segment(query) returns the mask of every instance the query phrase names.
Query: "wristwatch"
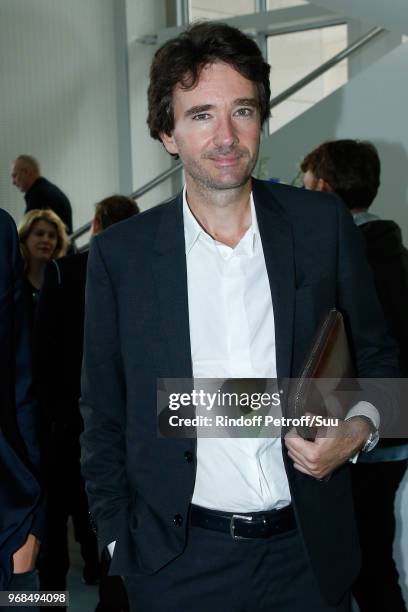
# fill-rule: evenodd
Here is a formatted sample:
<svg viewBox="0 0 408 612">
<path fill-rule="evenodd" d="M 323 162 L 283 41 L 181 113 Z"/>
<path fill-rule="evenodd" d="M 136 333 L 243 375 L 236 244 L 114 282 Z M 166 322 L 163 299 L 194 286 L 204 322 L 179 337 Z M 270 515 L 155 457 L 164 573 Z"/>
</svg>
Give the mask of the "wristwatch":
<svg viewBox="0 0 408 612">
<path fill-rule="evenodd" d="M 364 445 L 360 451 L 366 453 L 371 451 L 377 444 L 379 440 L 379 431 L 375 427 L 374 423 L 370 418 L 365 415 L 357 415 L 366 421 L 370 426 L 371 431 Z"/>
</svg>

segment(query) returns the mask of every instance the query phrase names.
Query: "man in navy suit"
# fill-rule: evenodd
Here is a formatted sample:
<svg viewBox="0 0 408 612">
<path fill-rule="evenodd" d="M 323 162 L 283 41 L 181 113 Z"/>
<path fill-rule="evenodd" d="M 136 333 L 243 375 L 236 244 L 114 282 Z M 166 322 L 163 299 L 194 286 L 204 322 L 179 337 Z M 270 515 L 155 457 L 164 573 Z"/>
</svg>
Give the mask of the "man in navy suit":
<svg viewBox="0 0 408 612">
<path fill-rule="evenodd" d="M 111 571 L 125 576 L 131 607 L 134 612 L 236 612 L 270 610 L 282 612 L 350 611 L 350 586 L 358 571 L 359 557 L 349 481 L 349 460 L 360 450 L 368 451 L 375 443 L 379 415 L 372 404 L 359 402 L 339 425 L 341 435 L 308 441 L 293 432 L 285 438 L 235 438 L 159 439 L 157 432 L 156 403 L 158 378 L 282 379 L 299 373 L 320 322 L 334 306 L 343 311 L 360 377 L 391 377 L 397 374 L 397 361 L 392 342 L 388 338 L 362 249 L 348 212 L 337 198 L 255 180 L 251 177 L 258 155 L 261 125 L 269 117 L 269 69 L 255 43 L 241 32 L 222 23 L 197 24 L 156 51 L 150 74 L 148 125 L 152 136 L 161 141 L 170 154 L 182 158 L 187 186 L 176 198 L 107 231 L 95 239 L 90 251 L 87 286 L 82 408 L 85 426 L 82 459 L 91 511 L 97 524 L 99 544 L 113 552 Z"/>
<path fill-rule="evenodd" d="M 22 264 L 16 227 L 11 217 L 4 211 L 0 209 L 0 369 L 1 373 L 0 396 L 0 458 L 1 468 L 0 491 L 1 501 L 0 524 L 0 590 L 27 590 L 37 588 L 35 564 L 43 529 L 41 513 L 37 511 L 40 490 L 38 483 L 33 474 L 38 470 L 39 454 L 35 435 L 34 404 L 31 394 L 31 376 L 27 321 L 22 280 Z"/>
</svg>

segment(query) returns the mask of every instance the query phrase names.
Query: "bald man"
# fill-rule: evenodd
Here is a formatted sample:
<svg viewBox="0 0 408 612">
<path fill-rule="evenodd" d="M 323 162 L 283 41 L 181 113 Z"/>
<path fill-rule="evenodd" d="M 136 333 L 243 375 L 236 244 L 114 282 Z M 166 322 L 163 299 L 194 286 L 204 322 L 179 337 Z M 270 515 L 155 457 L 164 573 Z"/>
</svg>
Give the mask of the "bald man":
<svg viewBox="0 0 408 612">
<path fill-rule="evenodd" d="M 25 212 L 35 209 L 51 209 L 60 217 L 67 227 L 69 233 L 72 233 L 72 210 L 71 205 L 66 195 L 55 185 L 42 176 L 39 161 L 31 156 L 26 154 L 17 156 L 12 165 L 11 176 L 12 182 L 24 195 L 26 206 Z"/>
</svg>

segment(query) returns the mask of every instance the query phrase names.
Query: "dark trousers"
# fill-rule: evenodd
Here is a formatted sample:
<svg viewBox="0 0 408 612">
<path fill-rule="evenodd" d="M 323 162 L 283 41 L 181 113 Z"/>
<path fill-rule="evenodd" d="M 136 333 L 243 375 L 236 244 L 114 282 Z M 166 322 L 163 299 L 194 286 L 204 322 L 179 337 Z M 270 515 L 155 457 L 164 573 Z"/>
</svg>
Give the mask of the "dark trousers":
<svg viewBox="0 0 408 612">
<path fill-rule="evenodd" d="M 397 461 L 393 462 L 369 463 L 357 463 L 351 471 L 355 509 L 362 553 L 362 567 L 361 572 L 353 588 L 353 594 L 362 612 L 372 612 L 378 610 L 389 612 L 405 612 L 406 609 L 398 582 L 399 577 L 393 558 L 393 543 L 395 535 L 395 524 L 394 505 L 396 492 L 405 473 L 407 461 Z"/>
<path fill-rule="evenodd" d="M 38 574 L 36 569 L 23 573 L 13 574 L 10 582 L 7 587 L 7 590 L 12 591 L 38 591 L 39 586 L 38 581 Z M 36 606 L 27 607 L 22 605 L 23 606 L 1 606 L 1 612 L 27 612 L 28 609 L 31 612 L 36 612 L 40 609 Z"/>
<path fill-rule="evenodd" d="M 101 569 L 99 587 L 99 601 L 95 609 L 95 612 L 129 612 L 129 605 L 126 590 L 122 578 L 119 576 L 109 576 L 108 573 L 111 559 L 110 554 L 106 548 L 105 548 L 102 554 L 101 563 Z"/>
<path fill-rule="evenodd" d="M 53 493 L 48 502 L 46 537 L 41 551 L 38 564 L 41 590 L 66 590 L 66 579 L 70 564 L 68 545 L 67 525 L 70 514 L 72 517 L 75 534 L 75 539 L 79 542 L 81 555 L 84 560 L 85 568 L 92 568 L 92 572 L 97 574 L 99 565 L 96 536 L 93 532 L 89 523 L 87 500 L 84 492 L 79 491 L 73 504 L 64 503 L 64 499 L 58 499 Z"/>
<path fill-rule="evenodd" d="M 351 612 L 349 595 L 337 606 L 329 606 L 323 600 L 307 563 L 297 530 L 263 539 L 232 540 L 231 535 L 191 526 L 186 550 L 180 556 L 154 575 L 125 577 L 125 582 L 128 593 L 131 612 Z"/>
<path fill-rule="evenodd" d="M 99 572 L 99 558 L 96 537 L 92 530 L 89 519 L 88 503 L 82 478 L 80 474 L 79 458 L 72 456 L 68 456 L 68 449 L 61 447 L 59 455 L 53 455 L 54 464 L 48 456 L 47 487 L 47 512 L 46 535 L 41 547 L 38 563 L 41 590 L 66 590 L 66 578 L 70 565 L 68 545 L 67 523 L 71 515 L 73 523 L 76 542 L 80 544 L 81 555 L 84 560 L 85 569 L 95 576 Z"/>
</svg>

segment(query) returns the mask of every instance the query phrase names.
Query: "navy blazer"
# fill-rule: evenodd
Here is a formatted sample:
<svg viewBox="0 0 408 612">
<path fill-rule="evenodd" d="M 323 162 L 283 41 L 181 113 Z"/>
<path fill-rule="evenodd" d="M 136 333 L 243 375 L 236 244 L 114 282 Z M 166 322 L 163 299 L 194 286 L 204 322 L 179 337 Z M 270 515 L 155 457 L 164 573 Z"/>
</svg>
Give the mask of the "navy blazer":
<svg viewBox="0 0 408 612">
<path fill-rule="evenodd" d="M 11 556 L 24 542 L 29 532 L 41 537 L 41 528 L 35 524 L 34 514 L 40 492 L 39 486 L 32 473 L 39 468 L 39 455 L 35 435 L 34 412 L 35 408 L 31 393 L 31 376 L 28 334 L 28 323 L 23 284 L 22 264 L 16 227 L 11 217 L 4 211 L 0 209 L 0 410 L 0 463 L 1 467 L 0 484 L 0 590 L 6 588 L 11 575 Z"/>
<path fill-rule="evenodd" d="M 185 545 L 189 510 L 195 479 L 195 439 L 158 439 L 156 424 L 156 378 L 161 377 L 190 378 L 192 373 L 182 198 L 181 193 L 177 198 L 108 229 L 94 240 L 90 252 L 88 270 L 82 396 L 82 410 L 85 426 L 83 437 L 83 472 L 86 479 L 91 511 L 96 521 L 101 548 L 117 540 L 110 572 L 125 575 L 155 572 L 181 554 Z M 361 377 L 392 377 L 397 375 L 397 358 L 385 326 L 359 236 L 349 213 L 336 196 L 253 180 L 253 195 L 274 307 L 277 372 L 279 378 L 294 376 L 298 373 L 321 320 L 332 307 L 338 307 L 345 315 L 351 334 L 352 346 Z M 352 507 L 348 464 L 337 470 L 328 482 L 321 482 L 294 469 L 283 444 L 283 456 L 298 524 L 307 556 L 323 593 L 328 602 L 337 602 L 355 579 L 359 568 L 359 551 Z"/>
</svg>

